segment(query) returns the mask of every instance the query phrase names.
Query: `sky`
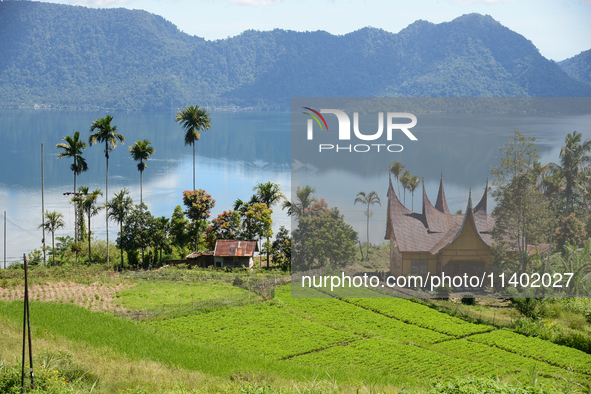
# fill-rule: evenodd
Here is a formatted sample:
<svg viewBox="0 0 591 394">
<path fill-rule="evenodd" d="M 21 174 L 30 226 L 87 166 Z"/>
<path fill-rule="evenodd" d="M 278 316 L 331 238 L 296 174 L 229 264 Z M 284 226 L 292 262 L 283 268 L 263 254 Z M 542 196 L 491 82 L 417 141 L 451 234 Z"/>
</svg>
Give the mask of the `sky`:
<svg viewBox="0 0 591 394">
<path fill-rule="evenodd" d="M 96 8 L 115 8 L 140 9 L 162 16 L 177 26 L 181 31 L 210 40 L 224 39 L 235 36 L 249 29 L 265 31 L 277 28 L 298 31 L 310 31 L 323 30 L 333 34 L 341 35 L 369 26 L 396 33 L 415 21 L 420 19 L 435 23 L 447 22 L 466 13 L 488 14 L 505 26 L 529 39 L 547 59 L 561 61 L 591 48 L 591 0 L 421 0 L 407 1 L 377 0 L 156 0 L 49 0 L 49 2 L 79 5 Z"/>
</svg>

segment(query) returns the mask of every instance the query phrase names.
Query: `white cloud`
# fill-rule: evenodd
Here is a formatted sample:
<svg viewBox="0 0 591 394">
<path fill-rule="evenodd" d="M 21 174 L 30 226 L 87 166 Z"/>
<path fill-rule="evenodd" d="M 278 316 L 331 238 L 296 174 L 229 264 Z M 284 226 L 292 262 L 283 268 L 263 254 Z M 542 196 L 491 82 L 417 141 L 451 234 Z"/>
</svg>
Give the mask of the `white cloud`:
<svg viewBox="0 0 591 394">
<path fill-rule="evenodd" d="M 269 6 L 278 4 L 282 0 L 229 0 L 230 3 L 248 6 Z"/>
</svg>

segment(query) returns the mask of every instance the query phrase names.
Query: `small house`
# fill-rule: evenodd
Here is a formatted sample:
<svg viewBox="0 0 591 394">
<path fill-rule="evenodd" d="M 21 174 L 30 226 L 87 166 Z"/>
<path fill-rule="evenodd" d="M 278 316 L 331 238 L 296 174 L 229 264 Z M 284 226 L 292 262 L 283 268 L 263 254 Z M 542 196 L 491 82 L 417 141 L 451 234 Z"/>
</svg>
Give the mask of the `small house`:
<svg viewBox="0 0 591 394">
<path fill-rule="evenodd" d="M 228 267 L 232 268 L 239 267 L 253 267 L 254 263 L 254 253 L 259 251 L 257 241 L 233 240 L 217 240 L 213 255 L 214 263 L 214 267 Z"/>
</svg>

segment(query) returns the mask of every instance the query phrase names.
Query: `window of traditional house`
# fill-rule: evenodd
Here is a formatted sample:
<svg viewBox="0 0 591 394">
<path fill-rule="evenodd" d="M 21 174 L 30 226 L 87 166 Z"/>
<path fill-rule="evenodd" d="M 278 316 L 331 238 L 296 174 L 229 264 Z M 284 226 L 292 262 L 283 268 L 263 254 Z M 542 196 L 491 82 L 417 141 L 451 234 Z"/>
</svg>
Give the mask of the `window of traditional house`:
<svg viewBox="0 0 591 394">
<path fill-rule="evenodd" d="M 428 260 L 412 260 L 411 269 L 411 274 L 416 275 L 426 275 L 428 272 Z"/>
</svg>

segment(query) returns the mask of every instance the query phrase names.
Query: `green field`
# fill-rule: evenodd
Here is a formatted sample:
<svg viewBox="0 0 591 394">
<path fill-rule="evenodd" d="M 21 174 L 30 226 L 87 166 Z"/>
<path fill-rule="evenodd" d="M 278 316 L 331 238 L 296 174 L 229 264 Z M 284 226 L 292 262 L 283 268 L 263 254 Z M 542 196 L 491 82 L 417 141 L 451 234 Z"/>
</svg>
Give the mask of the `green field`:
<svg viewBox="0 0 591 394">
<path fill-rule="evenodd" d="M 583 392 L 591 380 L 591 355 L 580 351 L 484 324 L 471 323 L 409 300 L 393 298 L 339 298 L 311 290 L 318 298 L 292 298 L 289 284 L 275 289 L 273 300 L 265 301 L 247 290 L 232 286 L 232 277 L 228 274 L 226 280 L 160 280 L 153 278 L 132 281 L 130 287 L 117 291 L 114 300 L 130 310 L 157 310 L 192 304 L 195 308 L 181 316 L 160 316 L 139 322 L 116 316 L 109 312 L 95 312 L 69 303 L 31 302 L 31 309 L 35 352 L 41 354 L 44 349 L 67 349 L 98 383 L 93 392 L 105 393 L 131 389 L 165 393 L 222 392 L 266 393 L 385 392 L 425 393 L 435 389 L 433 385 L 460 385 L 476 376 L 479 380 L 470 386 L 505 387 L 500 381 L 516 386 L 537 385 L 537 392 L 558 393 Z M 22 301 L 0 302 L 0 327 L 6 335 L 0 337 L 0 359 L 8 361 L 19 354 L 19 325 L 22 318 Z M 226 305 L 222 308 L 204 308 L 202 302 L 245 297 L 245 303 Z M 496 388 L 491 393 L 514 392 Z"/>
</svg>

